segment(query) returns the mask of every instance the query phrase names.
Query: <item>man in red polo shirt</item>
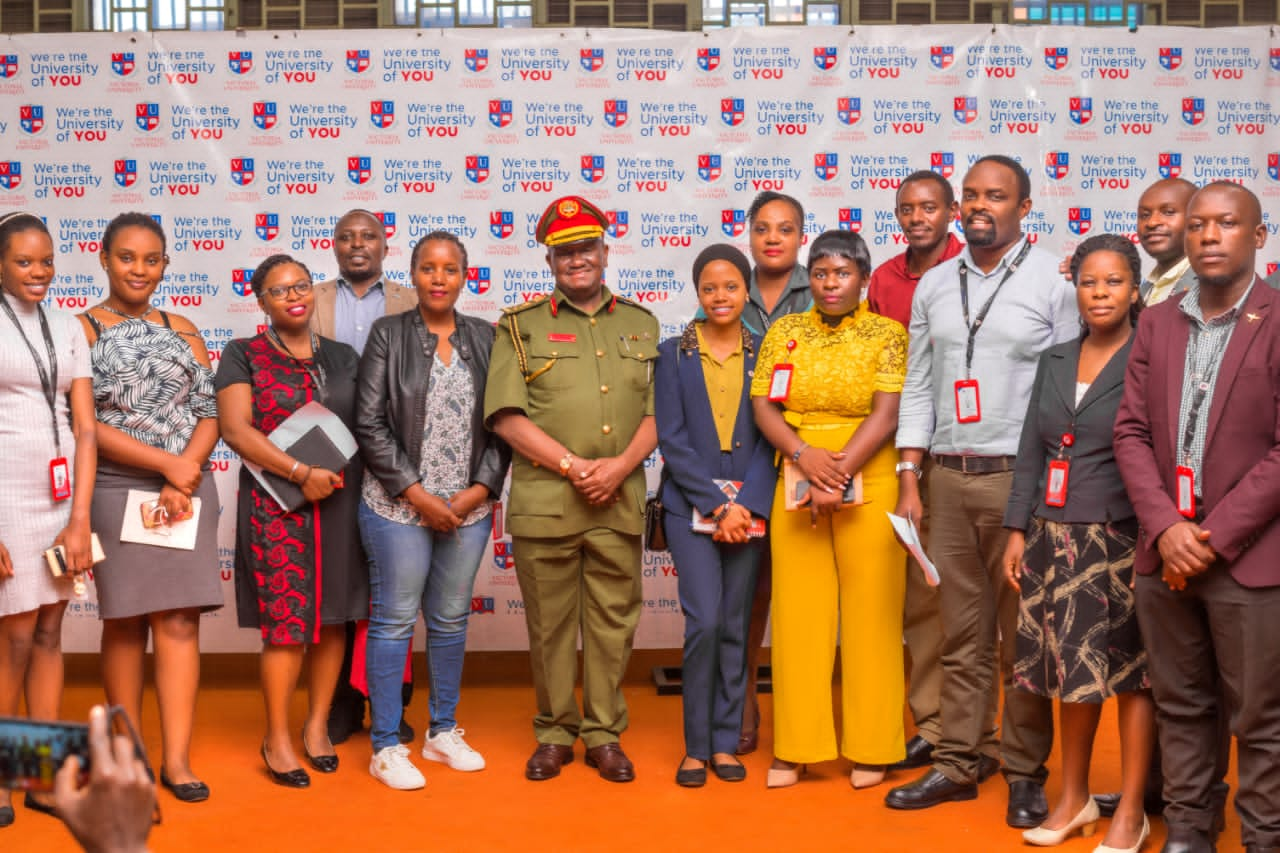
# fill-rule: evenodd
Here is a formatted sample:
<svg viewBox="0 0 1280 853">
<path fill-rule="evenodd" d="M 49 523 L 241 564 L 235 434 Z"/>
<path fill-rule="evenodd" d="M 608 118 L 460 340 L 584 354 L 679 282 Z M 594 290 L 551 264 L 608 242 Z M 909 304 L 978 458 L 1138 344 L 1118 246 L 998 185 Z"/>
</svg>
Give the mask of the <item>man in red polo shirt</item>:
<svg viewBox="0 0 1280 853">
<path fill-rule="evenodd" d="M 959 210 L 950 182 L 933 171 L 921 170 L 905 178 L 897 191 L 895 213 L 909 249 L 881 264 L 871 275 L 866 299 L 871 310 L 909 327 L 912 298 L 921 276 L 932 267 L 962 252 L 963 244 L 949 229 Z M 940 652 L 942 638 L 937 591 L 925 582 L 922 570 L 913 564 L 909 568 L 903 620 L 904 637 L 911 663 L 908 701 L 918 732 L 907 744 L 907 756 L 892 769 L 911 769 L 930 765 L 933 746 L 940 736 L 940 694 L 942 679 Z M 919 520 L 925 533 L 924 520 Z"/>
</svg>

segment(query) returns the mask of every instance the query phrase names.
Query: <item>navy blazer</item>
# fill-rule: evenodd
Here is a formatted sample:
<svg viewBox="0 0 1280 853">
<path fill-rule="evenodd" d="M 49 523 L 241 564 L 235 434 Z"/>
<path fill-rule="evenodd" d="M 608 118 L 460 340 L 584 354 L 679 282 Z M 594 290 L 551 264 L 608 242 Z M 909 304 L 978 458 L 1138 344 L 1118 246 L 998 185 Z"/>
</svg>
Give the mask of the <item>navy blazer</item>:
<svg viewBox="0 0 1280 853">
<path fill-rule="evenodd" d="M 707 517 L 726 500 L 712 480 L 726 478 L 720 467 L 721 449 L 708 394 L 693 322 L 681 336 L 670 338 L 659 345 L 655 379 L 655 412 L 659 446 L 664 457 L 664 470 L 660 495 L 666 511 L 691 519 L 693 506 Z M 759 517 L 769 517 L 777 480 L 773 448 L 755 426 L 750 399 L 750 389 L 761 337 L 744 331 L 742 391 L 734 429 L 729 478 L 743 483 L 736 501 Z"/>
<path fill-rule="evenodd" d="M 1134 518 L 1135 514 L 1127 495 L 1112 447 L 1115 421 L 1124 390 L 1125 373 L 1134 338 L 1133 334 L 1100 371 L 1077 406 L 1075 402 L 1076 382 L 1082 338 L 1048 348 L 1041 357 L 1021 435 L 1011 490 L 1003 526 L 1026 531 L 1033 515 L 1047 520 L 1069 523 L 1096 523 Z M 1064 452 L 1069 461 L 1066 506 L 1053 508 L 1044 503 L 1045 479 L 1049 460 L 1056 457 L 1061 437 L 1070 431 L 1075 443 Z"/>
</svg>

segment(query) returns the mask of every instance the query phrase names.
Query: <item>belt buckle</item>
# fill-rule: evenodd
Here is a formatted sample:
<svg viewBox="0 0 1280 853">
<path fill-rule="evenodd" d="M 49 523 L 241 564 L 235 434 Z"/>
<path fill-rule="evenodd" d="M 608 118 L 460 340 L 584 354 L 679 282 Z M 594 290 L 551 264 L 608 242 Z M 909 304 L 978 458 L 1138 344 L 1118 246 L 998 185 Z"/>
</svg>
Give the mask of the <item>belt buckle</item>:
<svg viewBox="0 0 1280 853">
<path fill-rule="evenodd" d="M 960 455 L 961 465 L 961 472 L 965 474 L 978 473 L 973 471 L 970 471 L 968 465 L 969 461 L 972 457 L 965 455 Z"/>
</svg>

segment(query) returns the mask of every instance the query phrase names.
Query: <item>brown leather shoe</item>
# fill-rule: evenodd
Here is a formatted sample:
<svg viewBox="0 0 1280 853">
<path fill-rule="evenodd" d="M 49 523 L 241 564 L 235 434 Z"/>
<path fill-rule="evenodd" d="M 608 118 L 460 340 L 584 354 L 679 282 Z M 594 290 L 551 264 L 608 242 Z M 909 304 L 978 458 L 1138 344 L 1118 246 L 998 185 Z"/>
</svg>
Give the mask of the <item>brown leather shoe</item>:
<svg viewBox="0 0 1280 853">
<path fill-rule="evenodd" d="M 573 747 L 555 744 L 540 743 L 526 763 L 525 775 L 528 780 L 535 781 L 542 781 L 554 778 L 560 774 L 563 765 L 570 763 L 574 760 Z"/>
<path fill-rule="evenodd" d="M 600 745 L 587 750 L 585 759 L 587 766 L 598 769 L 599 774 L 603 779 L 613 782 L 628 782 L 633 781 L 635 777 L 634 766 L 617 742 Z"/>
</svg>

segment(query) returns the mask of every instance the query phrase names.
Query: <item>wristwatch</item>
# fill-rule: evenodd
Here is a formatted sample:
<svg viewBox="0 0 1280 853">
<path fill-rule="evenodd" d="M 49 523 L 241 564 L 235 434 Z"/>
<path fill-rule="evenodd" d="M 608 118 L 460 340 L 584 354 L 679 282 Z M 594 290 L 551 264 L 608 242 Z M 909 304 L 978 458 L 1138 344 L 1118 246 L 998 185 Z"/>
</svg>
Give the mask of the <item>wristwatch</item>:
<svg viewBox="0 0 1280 853">
<path fill-rule="evenodd" d="M 560 460 L 558 464 L 559 470 L 562 476 L 568 478 L 575 457 L 570 453 L 566 453 Z"/>
<path fill-rule="evenodd" d="M 909 471 L 915 475 L 918 481 L 923 477 L 923 469 L 917 463 L 908 461 L 901 461 L 895 467 L 895 473 L 899 475 L 905 471 Z"/>
</svg>

